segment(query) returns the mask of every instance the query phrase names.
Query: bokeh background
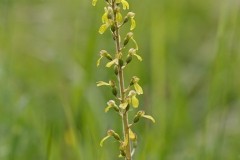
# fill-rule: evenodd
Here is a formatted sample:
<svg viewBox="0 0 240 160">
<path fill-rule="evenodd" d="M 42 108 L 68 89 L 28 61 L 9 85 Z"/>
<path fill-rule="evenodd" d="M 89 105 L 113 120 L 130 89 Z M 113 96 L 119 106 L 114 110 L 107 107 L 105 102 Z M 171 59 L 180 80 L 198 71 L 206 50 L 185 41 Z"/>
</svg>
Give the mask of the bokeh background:
<svg viewBox="0 0 240 160">
<path fill-rule="evenodd" d="M 99 35 L 98 30 L 103 12 L 104 0 L 99 0 L 96 7 L 91 6 L 91 0 L 0 0 L 0 160 L 107 160 L 118 159 L 118 143 L 113 140 L 108 140 L 102 148 L 98 146 L 101 138 L 105 136 L 107 130 L 111 128 L 121 133 L 120 119 L 114 112 L 104 113 L 106 102 L 112 98 L 109 88 L 97 88 L 95 82 L 101 80 L 107 81 L 114 78 L 113 71 L 102 66 L 96 69 L 96 62 L 100 50 L 105 49 L 110 52 L 114 50 L 114 46 L 110 33 Z M 140 108 L 155 117 L 156 124 L 146 121 L 140 121 L 134 129 L 138 134 L 139 144 L 134 159 L 139 160 L 235 160 L 240 159 L 240 18 L 240 0 L 129 0 L 131 10 L 136 13 L 137 27 L 134 32 L 140 48 L 139 53 L 144 59 L 142 63 L 136 61 L 132 62 L 126 70 L 126 80 L 135 75 L 141 78 L 140 84 L 144 87 L 145 94 L 139 98 L 141 102 Z M 135 114 L 131 111 L 130 118 Z"/>
</svg>

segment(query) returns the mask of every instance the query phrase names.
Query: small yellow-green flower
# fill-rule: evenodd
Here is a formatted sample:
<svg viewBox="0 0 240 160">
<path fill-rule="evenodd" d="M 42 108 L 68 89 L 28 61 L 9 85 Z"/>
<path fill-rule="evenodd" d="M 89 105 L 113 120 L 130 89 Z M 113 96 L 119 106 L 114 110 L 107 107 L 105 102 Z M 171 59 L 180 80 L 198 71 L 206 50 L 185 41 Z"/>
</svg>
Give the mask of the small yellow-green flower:
<svg viewBox="0 0 240 160">
<path fill-rule="evenodd" d="M 113 12 L 111 7 L 105 8 L 107 7 L 104 7 L 104 11 L 105 11 L 102 17 L 102 23 L 104 23 L 100 26 L 99 31 L 100 34 L 103 34 L 109 26 L 113 23 L 111 19 L 111 16 Z"/>
<path fill-rule="evenodd" d="M 97 66 L 99 66 L 102 59 L 102 58 L 106 57 L 108 60 L 112 60 L 112 56 L 105 50 L 101 50 L 100 53 L 100 57 L 97 61 Z"/>
<path fill-rule="evenodd" d="M 151 120 L 154 124 L 155 123 L 155 119 L 151 116 L 149 115 L 145 115 L 145 112 L 143 111 L 138 111 L 138 112 L 135 116 L 133 122 L 136 123 L 138 122 L 141 117 Z"/>
<path fill-rule="evenodd" d="M 115 102 L 114 100 L 109 100 L 107 103 L 107 107 L 105 108 L 105 112 L 108 112 L 110 108 L 114 108 L 117 112 L 118 111 L 118 107 Z"/>
<path fill-rule="evenodd" d="M 136 26 L 136 21 L 134 19 L 135 15 L 136 14 L 132 12 L 128 12 L 127 17 L 130 18 L 131 22 L 131 25 L 130 30 L 133 30 Z"/>
<path fill-rule="evenodd" d="M 128 95 L 128 96 L 130 99 L 130 101 L 132 105 L 134 108 L 138 108 L 139 104 L 139 101 L 136 96 L 137 95 L 135 91 L 133 90 L 131 90 Z"/>
<path fill-rule="evenodd" d="M 131 81 L 130 85 L 133 85 L 138 95 L 143 94 L 143 89 L 142 88 L 138 83 L 140 79 L 136 76 L 133 76 Z"/>
<path fill-rule="evenodd" d="M 122 3 L 123 7 L 124 10 L 129 9 L 129 5 L 127 1 L 125 0 L 120 0 L 121 3 Z M 119 0 L 118 0 L 118 1 L 119 1 Z"/>
<path fill-rule="evenodd" d="M 112 136 L 113 137 L 117 140 L 120 141 L 120 136 L 113 130 L 108 130 L 107 135 L 107 136 L 102 139 L 100 143 L 101 148 L 102 147 L 105 140 L 106 140 L 110 137 Z"/>
<path fill-rule="evenodd" d="M 128 51 L 129 55 L 135 56 L 139 61 L 142 61 L 142 57 L 140 56 L 136 53 L 137 51 L 137 49 L 136 49 L 133 48 L 129 49 L 129 53 Z"/>
</svg>

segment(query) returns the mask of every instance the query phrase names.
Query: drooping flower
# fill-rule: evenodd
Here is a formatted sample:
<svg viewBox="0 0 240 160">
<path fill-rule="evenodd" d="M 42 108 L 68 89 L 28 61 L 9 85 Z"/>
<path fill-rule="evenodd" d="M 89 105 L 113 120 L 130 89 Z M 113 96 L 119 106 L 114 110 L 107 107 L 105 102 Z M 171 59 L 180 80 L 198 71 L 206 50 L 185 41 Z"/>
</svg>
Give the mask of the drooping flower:
<svg viewBox="0 0 240 160">
<path fill-rule="evenodd" d="M 145 112 L 143 111 L 138 111 L 134 118 L 133 122 L 136 123 L 140 120 L 141 117 L 151 120 L 154 124 L 155 123 L 155 119 L 151 116 L 149 115 L 145 115 Z"/>
<path fill-rule="evenodd" d="M 97 66 L 99 66 L 102 59 L 102 58 L 106 57 L 108 60 L 112 60 L 112 56 L 105 50 L 101 50 L 100 53 L 100 57 L 97 61 Z"/>
<path fill-rule="evenodd" d="M 134 19 L 135 15 L 136 14 L 132 12 L 128 12 L 127 17 L 130 18 L 131 22 L 131 25 L 130 30 L 131 30 L 135 29 L 136 25 L 136 21 Z"/>
<path fill-rule="evenodd" d="M 128 95 L 130 102 L 134 108 L 138 108 L 139 105 L 139 101 L 136 96 L 137 95 L 135 91 L 133 90 L 131 90 Z"/>
<path fill-rule="evenodd" d="M 142 88 L 138 83 L 140 79 L 136 76 L 133 76 L 131 81 L 130 84 L 131 85 L 133 85 L 136 91 L 136 92 L 138 95 L 143 94 L 143 89 Z"/>
<path fill-rule="evenodd" d="M 105 108 L 105 112 L 108 112 L 109 110 L 109 109 L 113 108 L 114 110 L 119 111 L 118 107 L 115 102 L 114 100 L 109 100 L 107 103 L 107 107 Z"/>
</svg>

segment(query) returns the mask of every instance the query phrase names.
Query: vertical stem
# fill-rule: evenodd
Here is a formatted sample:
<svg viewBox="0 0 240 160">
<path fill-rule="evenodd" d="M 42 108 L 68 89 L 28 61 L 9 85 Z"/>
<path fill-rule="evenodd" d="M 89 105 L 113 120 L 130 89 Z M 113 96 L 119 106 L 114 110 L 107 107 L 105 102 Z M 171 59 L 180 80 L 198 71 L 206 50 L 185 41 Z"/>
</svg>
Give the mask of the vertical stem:
<svg viewBox="0 0 240 160">
<path fill-rule="evenodd" d="M 122 116 L 122 122 L 124 138 L 124 142 L 127 141 L 127 144 L 125 149 L 126 155 L 125 160 L 132 160 L 131 153 L 131 146 L 129 138 L 128 115 L 127 111 L 123 111 Z M 125 99 L 126 99 L 125 94 L 124 77 L 123 70 L 119 64 L 118 67 L 118 79 L 120 91 L 121 103 L 124 103 Z M 119 28 L 118 23 L 116 19 L 116 13 L 114 13 L 114 18 L 115 32 L 115 39 L 116 51 L 117 55 L 120 55 L 121 53 L 119 33 Z M 112 2 L 112 6 L 113 12 L 116 8 L 116 5 L 115 0 L 113 0 Z M 121 58 L 120 56 L 119 58 Z"/>
<path fill-rule="evenodd" d="M 124 140 L 125 142 L 127 139 L 126 154 L 126 160 L 130 160 L 132 159 L 131 156 L 131 147 L 129 137 L 128 116 L 128 112 L 126 111 L 125 110 L 122 114 L 122 124 L 123 128 Z M 125 99 L 124 88 L 124 82 L 123 71 L 121 67 L 119 67 L 119 72 L 118 77 L 120 89 L 121 101 L 123 104 Z"/>
</svg>

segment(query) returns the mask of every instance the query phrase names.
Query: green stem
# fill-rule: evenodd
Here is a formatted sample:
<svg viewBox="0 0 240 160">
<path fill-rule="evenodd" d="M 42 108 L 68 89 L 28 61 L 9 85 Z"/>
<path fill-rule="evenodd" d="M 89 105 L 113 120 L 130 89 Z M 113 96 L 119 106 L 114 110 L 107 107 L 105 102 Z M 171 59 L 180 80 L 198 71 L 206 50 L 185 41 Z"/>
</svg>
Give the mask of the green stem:
<svg viewBox="0 0 240 160">
<path fill-rule="evenodd" d="M 132 160 L 131 153 L 131 146 L 129 138 L 128 116 L 128 112 L 127 111 L 123 111 L 122 116 L 122 122 L 124 138 L 124 142 L 128 141 L 125 149 L 126 155 L 125 160 Z M 120 91 L 121 103 L 124 103 L 126 99 L 125 94 L 124 77 L 123 70 L 119 64 L 118 66 L 118 79 Z M 119 27 L 116 18 L 116 14 L 114 14 L 114 18 L 115 32 L 115 42 L 117 55 L 119 56 L 121 53 L 119 30 Z M 113 11 L 115 10 L 116 6 L 116 4 L 114 0 L 112 2 L 112 7 Z M 120 56 L 119 58 L 121 58 Z"/>
<path fill-rule="evenodd" d="M 131 156 L 131 147 L 129 137 L 129 129 L 128 125 L 129 127 L 128 120 L 128 112 L 126 111 L 125 110 L 122 114 L 122 122 L 124 138 L 124 141 L 127 141 L 126 150 L 125 149 L 126 153 L 126 160 L 130 160 L 132 159 Z M 123 71 L 120 67 L 119 69 L 119 73 L 118 76 L 120 89 L 121 101 L 121 103 L 124 103 L 125 99 L 124 88 L 124 84 Z"/>
</svg>

